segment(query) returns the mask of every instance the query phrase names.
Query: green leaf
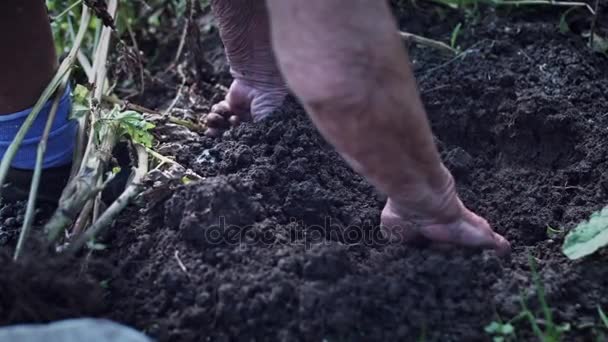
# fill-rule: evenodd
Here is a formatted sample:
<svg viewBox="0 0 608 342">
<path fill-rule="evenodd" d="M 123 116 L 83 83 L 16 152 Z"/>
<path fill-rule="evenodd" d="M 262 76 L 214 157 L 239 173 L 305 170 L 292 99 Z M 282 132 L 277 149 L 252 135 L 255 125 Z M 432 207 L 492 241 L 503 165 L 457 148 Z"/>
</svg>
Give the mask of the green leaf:
<svg viewBox="0 0 608 342">
<path fill-rule="evenodd" d="M 116 134 L 120 137 L 128 136 L 132 141 L 151 149 L 153 140 L 153 136 L 149 131 L 157 126 L 146 121 L 142 114 L 134 111 L 127 111 L 121 112 L 118 106 L 115 106 L 107 116 L 95 122 L 94 130 L 97 136 L 98 143 L 105 134 L 105 130 L 116 130 Z"/>
<path fill-rule="evenodd" d="M 584 221 L 567 234 L 562 249 L 563 253 L 570 259 L 573 260 L 581 258 L 591 254 L 608 244 L 608 207 L 605 207 L 600 211 L 593 213 L 588 221 Z"/>
<path fill-rule="evenodd" d="M 119 112 L 114 119 L 118 121 L 122 135 L 128 134 L 134 142 L 138 143 L 148 148 L 152 147 L 153 135 L 148 131 L 155 127 L 155 125 L 146 121 L 140 113 L 133 111 Z"/>
<path fill-rule="evenodd" d="M 559 27 L 559 31 L 564 34 L 569 32 L 571 31 L 568 23 L 567 18 L 570 13 L 578 8 L 574 7 L 565 11 L 560 18 Z"/>
<path fill-rule="evenodd" d="M 90 91 L 85 87 L 79 84 L 78 83 L 72 93 L 72 108 L 71 119 L 75 119 L 83 117 L 90 109 L 88 103 L 88 99 Z"/>
<path fill-rule="evenodd" d="M 484 328 L 485 332 L 489 334 L 495 334 L 499 331 L 500 327 L 501 324 L 495 321 L 492 322 Z"/>
<path fill-rule="evenodd" d="M 450 46 L 455 49 L 457 49 L 456 44 L 458 38 L 462 25 L 462 23 L 459 23 L 453 30 L 451 36 L 450 42 Z"/>
<path fill-rule="evenodd" d="M 81 104 L 85 104 L 88 102 L 89 90 L 84 86 L 80 84 L 77 84 L 73 92 L 73 98 L 75 103 Z"/>
<path fill-rule="evenodd" d="M 484 329 L 486 333 L 494 335 L 500 335 L 505 336 L 513 334 L 515 330 L 512 324 L 508 323 L 501 323 L 494 321 L 487 325 Z"/>
<path fill-rule="evenodd" d="M 83 117 L 89 111 L 89 107 L 78 103 L 74 103 L 72 107 L 72 111 L 71 114 L 70 119 L 75 119 Z"/>
<path fill-rule="evenodd" d="M 608 329 L 608 318 L 600 306 L 598 306 L 598 312 L 604 326 Z"/>
<path fill-rule="evenodd" d="M 514 328 L 512 324 L 506 323 L 501 326 L 501 331 L 500 331 L 502 335 L 508 335 L 513 334 L 515 329 Z"/>
</svg>

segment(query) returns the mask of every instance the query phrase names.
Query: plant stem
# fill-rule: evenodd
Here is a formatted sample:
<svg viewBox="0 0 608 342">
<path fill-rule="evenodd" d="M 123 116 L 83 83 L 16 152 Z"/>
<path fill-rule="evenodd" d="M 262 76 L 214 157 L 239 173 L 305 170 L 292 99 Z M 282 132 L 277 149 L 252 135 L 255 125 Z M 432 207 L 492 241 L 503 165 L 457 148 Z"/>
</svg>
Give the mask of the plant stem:
<svg viewBox="0 0 608 342">
<path fill-rule="evenodd" d="M 104 26 L 101 34 L 100 43 L 96 52 L 95 65 L 94 69 L 96 85 L 93 97 L 97 102 L 101 102 L 101 99 L 104 93 L 107 74 L 107 58 L 109 51 L 110 40 L 113 29 L 108 26 Z M 117 11 L 118 0 L 110 0 L 108 4 L 108 12 L 112 20 L 115 16 Z M 100 211 L 101 205 L 101 196 L 96 197 L 93 212 L 93 222 L 96 221 Z M 100 174 L 97 181 L 101 186 L 102 180 Z M 89 146 L 93 148 L 94 144 Z"/>
<path fill-rule="evenodd" d="M 135 104 L 119 99 L 113 96 L 104 95 L 102 98 L 103 101 L 118 105 L 130 110 L 138 112 L 142 114 L 153 114 L 160 115 L 167 118 L 167 120 L 171 123 L 183 126 L 195 132 L 203 132 L 206 128 L 202 125 L 200 125 L 190 121 L 182 119 L 169 115 L 165 115 L 164 113 L 157 111 Z"/>
<path fill-rule="evenodd" d="M 97 49 L 93 68 L 95 72 L 95 80 L 96 86 L 94 90 L 94 98 L 100 101 L 104 91 L 104 87 L 107 74 L 107 58 L 109 50 L 110 39 L 112 34 L 112 28 L 104 25 L 100 39 L 100 43 Z M 118 2 L 117 0 L 110 0 L 108 4 L 108 12 L 112 18 L 114 18 L 117 10 Z"/>
<path fill-rule="evenodd" d="M 90 82 L 94 79 L 94 75 L 93 68 L 90 62 L 85 54 L 81 51 L 78 52 L 77 58 L 87 77 Z"/>
<path fill-rule="evenodd" d="M 111 29 L 105 26 L 93 61 L 95 76 L 95 94 L 92 102 L 95 106 L 90 113 L 90 131 L 88 143 L 81 164 L 77 173 L 69 182 L 61 196 L 58 208 L 45 226 L 50 244 L 57 240 L 65 229 L 79 214 L 88 201 L 94 198 L 103 188 L 98 185 L 98 181 L 101 177 L 105 166 L 109 161 L 113 147 L 119 138 L 115 129 L 108 127 L 98 134 L 104 138 L 98 145 L 95 141 L 95 122 L 100 115 L 100 103 L 104 88 L 107 71 L 106 67 Z M 111 15 L 115 15 L 117 7 L 117 0 L 110 0 L 109 7 Z M 82 7 L 88 9 L 86 5 Z"/>
<path fill-rule="evenodd" d="M 83 2 L 81 1 L 83 0 L 78 0 L 72 4 L 66 9 L 56 16 L 51 18 L 51 21 L 55 21 L 59 19 L 68 13 L 74 8 Z"/>
<path fill-rule="evenodd" d="M 169 158 L 164 156 L 157 152 L 149 148 L 146 148 L 147 152 L 154 158 L 158 159 L 161 163 L 162 164 L 167 164 L 176 165 L 181 167 L 185 169 L 187 173 L 195 177 L 200 180 L 206 179 L 205 178 L 199 175 L 192 170 L 188 168 L 185 167 L 172 159 Z M 159 168 L 159 166 L 156 167 Z"/>
<path fill-rule="evenodd" d="M 145 147 L 138 144 L 135 145 L 138 158 L 138 166 L 134 171 L 134 175 L 132 180 L 125 190 L 108 208 L 93 225 L 74 242 L 70 245 L 69 252 L 74 253 L 78 252 L 90 239 L 99 234 L 102 230 L 113 222 L 120 213 L 129 203 L 134 197 L 140 193 L 143 188 L 143 183 L 142 181 L 148 170 L 148 154 Z"/>
<path fill-rule="evenodd" d="M 595 39 L 595 34 L 597 22 L 597 16 L 598 18 L 597 12 L 599 5 L 599 0 L 595 0 L 595 12 L 596 12 L 593 16 L 590 32 L 589 43 L 590 47 L 593 52 L 594 49 Z"/>
<path fill-rule="evenodd" d="M 537 296 L 547 323 L 548 328 L 552 335 L 558 333 L 555 331 L 555 327 L 551 311 L 545 297 L 545 292 L 544 285 L 536 268 L 536 264 L 533 256 L 529 254 L 529 260 L 531 268 L 533 279 L 537 289 Z"/>
<path fill-rule="evenodd" d="M 74 224 L 73 230 L 72 231 L 72 235 L 75 236 L 79 236 L 84 230 L 85 226 L 89 219 L 91 212 L 93 208 L 94 201 L 90 200 L 86 204 L 80 213 Z"/>
<path fill-rule="evenodd" d="M 44 155 L 46 151 L 48 138 L 51 130 L 62 98 L 66 89 L 69 76 L 70 73 L 68 73 L 62 84 L 58 89 L 47 119 L 47 121 L 40 141 L 38 145 L 35 168 L 31 182 L 30 191 L 24 220 L 14 255 L 13 259 L 16 260 L 21 256 L 25 242 L 29 236 L 35 215 L 35 207 L 42 170 Z"/>
<path fill-rule="evenodd" d="M 193 0 L 188 0 L 187 7 L 187 11 L 188 13 L 186 17 L 185 22 L 181 36 L 181 37 L 177 52 L 173 62 L 170 67 L 173 67 L 178 64 L 180 58 L 184 47 L 193 17 L 194 7 Z"/>
</svg>

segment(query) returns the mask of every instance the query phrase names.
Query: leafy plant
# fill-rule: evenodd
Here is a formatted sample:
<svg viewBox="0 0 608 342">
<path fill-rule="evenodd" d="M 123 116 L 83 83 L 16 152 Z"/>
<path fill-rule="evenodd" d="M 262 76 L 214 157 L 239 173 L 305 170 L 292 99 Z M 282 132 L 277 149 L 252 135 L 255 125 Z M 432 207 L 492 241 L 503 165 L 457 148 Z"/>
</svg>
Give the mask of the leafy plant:
<svg viewBox="0 0 608 342">
<path fill-rule="evenodd" d="M 520 295 L 520 302 L 522 310 L 519 314 L 507 322 L 498 321 L 494 321 L 485 327 L 486 333 L 493 335 L 493 342 L 504 342 L 516 339 L 515 328 L 513 324 L 523 319 L 528 320 L 533 332 L 540 341 L 545 342 L 557 342 L 562 341 L 564 333 L 570 330 L 570 324 L 567 323 L 559 325 L 555 323 L 551 309 L 546 299 L 544 286 L 537 271 L 533 257 L 529 255 L 529 261 L 532 273 L 533 280 L 537 294 L 537 298 L 540 304 L 542 313 L 542 319 L 537 318 L 536 314 L 527 307 L 524 294 Z"/>
<path fill-rule="evenodd" d="M 580 223 L 572 230 L 567 234 L 564 242 L 562 248 L 563 253 L 571 260 L 579 259 L 595 252 L 608 244 L 608 207 L 606 207 L 601 210 L 592 214 L 588 220 Z"/>
<path fill-rule="evenodd" d="M 515 336 L 515 329 L 513 325 L 509 322 L 505 323 L 494 321 L 485 327 L 485 332 L 493 336 L 493 342 L 504 342 Z"/>
<path fill-rule="evenodd" d="M 119 137 L 127 136 L 134 142 L 149 148 L 152 147 L 153 136 L 150 132 L 151 129 L 155 128 L 155 125 L 146 121 L 142 114 L 135 111 L 128 110 L 126 111 L 120 111 L 120 107 L 116 105 L 107 117 L 96 122 L 95 130 L 99 135 L 102 131 L 102 125 L 114 125 Z"/>
<path fill-rule="evenodd" d="M 87 97 L 89 92 L 87 88 L 79 84 L 75 88 L 72 93 L 72 104 L 71 119 L 76 119 L 81 118 L 87 114 L 90 108 L 88 104 L 88 99 Z"/>
<path fill-rule="evenodd" d="M 561 15 L 559 25 L 559 29 L 561 33 L 565 33 L 570 32 L 570 28 L 568 22 L 568 15 L 572 12 L 578 9 L 577 7 L 574 7 L 567 10 Z"/>
<path fill-rule="evenodd" d="M 536 268 L 536 264 L 533 257 L 529 254 L 529 261 L 532 272 L 533 279 L 535 284 L 538 299 L 544 316 L 545 330 L 543 331 L 537 322 L 538 321 L 534 314 L 528 309 L 522 297 L 521 302 L 523 311 L 531 324 L 534 332 L 541 341 L 548 342 L 557 342 L 562 340 L 564 333 L 570 330 L 570 325 L 567 323 L 560 325 L 558 325 L 554 322 L 552 312 L 546 299 L 544 285 L 541 280 L 538 272 Z"/>
</svg>

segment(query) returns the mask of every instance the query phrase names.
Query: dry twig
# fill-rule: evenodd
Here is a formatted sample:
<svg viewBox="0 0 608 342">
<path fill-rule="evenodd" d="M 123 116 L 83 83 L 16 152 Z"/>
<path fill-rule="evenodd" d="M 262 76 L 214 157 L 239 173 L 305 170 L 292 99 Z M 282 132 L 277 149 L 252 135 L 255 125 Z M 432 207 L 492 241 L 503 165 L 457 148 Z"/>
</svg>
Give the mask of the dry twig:
<svg viewBox="0 0 608 342">
<path fill-rule="evenodd" d="M 452 54 L 457 54 L 458 52 L 457 50 L 444 43 L 434 40 L 413 34 L 400 31 L 400 35 L 405 42 L 410 43 L 415 43 L 421 45 L 426 46 L 440 50 Z"/>
</svg>

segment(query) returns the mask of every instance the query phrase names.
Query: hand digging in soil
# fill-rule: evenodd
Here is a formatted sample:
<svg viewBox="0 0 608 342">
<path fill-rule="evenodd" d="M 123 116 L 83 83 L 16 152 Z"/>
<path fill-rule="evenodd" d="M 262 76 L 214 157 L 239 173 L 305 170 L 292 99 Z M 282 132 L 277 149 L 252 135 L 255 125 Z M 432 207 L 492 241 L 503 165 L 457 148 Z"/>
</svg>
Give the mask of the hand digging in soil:
<svg viewBox="0 0 608 342">
<path fill-rule="evenodd" d="M 505 238 L 494 232 L 486 220 L 467 209 L 457 195 L 453 178 L 440 159 L 408 59 L 408 55 L 399 38 L 397 27 L 386 1 L 344 0 L 273 0 L 261 1 L 239 0 L 213 0 L 212 5 L 219 22 L 221 36 L 224 43 L 234 79 L 225 101 L 215 105 L 208 117 L 209 135 L 216 136 L 223 130 L 244 120 L 262 120 L 281 104 L 289 88 L 300 101 L 323 136 L 331 143 L 350 165 L 389 197 L 381 218 L 384 231 L 391 239 L 403 242 L 429 242 L 438 246 L 454 246 L 493 249 L 501 256 L 510 253 L 510 244 Z"/>
</svg>

